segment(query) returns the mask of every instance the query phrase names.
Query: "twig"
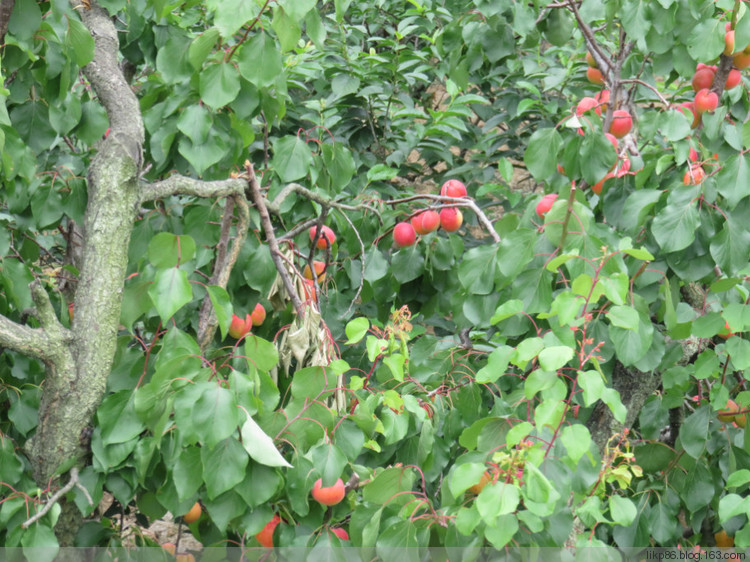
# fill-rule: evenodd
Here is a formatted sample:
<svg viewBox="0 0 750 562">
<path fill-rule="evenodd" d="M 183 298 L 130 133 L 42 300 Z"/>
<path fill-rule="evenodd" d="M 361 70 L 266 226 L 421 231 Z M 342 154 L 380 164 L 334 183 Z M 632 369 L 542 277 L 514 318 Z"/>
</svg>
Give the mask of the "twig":
<svg viewBox="0 0 750 562">
<path fill-rule="evenodd" d="M 45 515 L 60 498 L 74 487 L 77 487 L 84 494 L 90 505 L 94 505 L 94 502 L 86 488 L 80 483 L 78 476 L 78 467 L 73 467 L 70 472 L 71 477 L 69 481 L 66 485 L 55 492 L 41 510 L 22 524 L 22 528 L 26 529 Z"/>
<path fill-rule="evenodd" d="M 299 314 L 303 311 L 302 303 L 286 270 L 280 258 L 281 254 L 274 232 L 269 213 L 251 162 L 246 160 L 245 165 L 245 170 L 248 177 L 247 181 L 251 197 L 259 213 L 261 222 L 269 247 L 273 261 L 280 276 L 291 301 L 295 311 Z"/>
</svg>

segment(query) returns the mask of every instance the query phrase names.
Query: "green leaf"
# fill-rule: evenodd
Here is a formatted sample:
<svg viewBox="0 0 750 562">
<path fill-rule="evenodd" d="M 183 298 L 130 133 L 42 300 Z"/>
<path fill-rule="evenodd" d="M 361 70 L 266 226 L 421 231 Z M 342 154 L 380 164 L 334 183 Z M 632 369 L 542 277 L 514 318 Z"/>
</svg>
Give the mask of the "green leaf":
<svg viewBox="0 0 750 562">
<path fill-rule="evenodd" d="M 274 84 L 283 70 L 283 66 L 281 53 L 272 38 L 266 32 L 261 31 L 253 35 L 252 39 L 240 48 L 237 58 L 238 69 L 243 77 L 260 89 Z"/>
<path fill-rule="evenodd" d="M 196 249 L 196 245 L 192 237 L 184 235 L 180 236 L 165 232 L 162 232 L 155 235 L 148 244 L 148 258 L 151 264 L 155 267 L 161 269 L 173 268 L 179 264 L 183 264 L 194 257 Z"/>
<path fill-rule="evenodd" d="M 604 387 L 604 382 L 600 373 L 595 370 L 591 370 L 587 371 L 578 371 L 577 384 L 583 389 L 584 405 L 588 407 L 589 406 L 601 398 Z"/>
<path fill-rule="evenodd" d="M 200 382 L 183 387 L 175 396 L 175 419 L 178 425 L 186 428 L 193 433 L 200 442 L 212 447 L 231 436 L 237 428 L 239 421 L 239 413 L 233 393 L 229 390 L 213 382 Z"/>
<path fill-rule="evenodd" d="M 637 330 L 639 325 L 639 314 L 634 308 L 626 306 L 613 306 L 607 313 L 607 317 L 612 325 L 629 330 Z"/>
<path fill-rule="evenodd" d="M 153 304 L 160 316 L 163 324 L 166 324 L 169 319 L 181 308 L 192 300 L 192 288 L 187 278 L 187 273 L 181 269 L 173 268 L 158 271 L 155 277 L 155 282 L 149 287 L 148 292 Z"/>
<path fill-rule="evenodd" d="M 634 451 L 636 458 L 636 463 L 642 468 L 645 473 L 655 474 L 665 469 L 674 459 L 676 455 L 674 451 L 666 444 L 658 442 L 652 442 L 636 447 Z"/>
<path fill-rule="evenodd" d="M 220 31 L 216 28 L 211 28 L 199 35 L 192 41 L 188 50 L 188 60 L 195 70 L 201 69 L 204 61 L 213 50 L 220 38 Z"/>
<path fill-rule="evenodd" d="M 249 458 L 242 445 L 234 437 L 223 441 L 212 447 L 200 447 L 203 469 L 203 479 L 205 483 L 209 499 L 213 500 L 223 493 L 231 489 L 243 481 Z"/>
<path fill-rule="evenodd" d="M 697 459 L 701 455 L 705 448 L 708 437 L 709 424 L 710 418 L 710 407 L 703 405 L 687 417 L 680 428 L 679 437 L 685 452 L 693 458 Z"/>
<path fill-rule="evenodd" d="M 560 435 L 561 440 L 567 451 L 570 458 L 577 464 L 581 457 L 589 451 L 592 442 L 590 433 L 587 427 L 583 425 L 578 424 L 565 427 L 562 431 Z"/>
<path fill-rule="evenodd" d="M 490 321 L 492 324 L 496 324 L 516 314 L 523 312 L 523 302 L 517 299 L 512 299 L 498 306 L 493 316 Z"/>
<path fill-rule="evenodd" d="M 485 463 L 473 462 L 466 462 L 457 465 L 450 475 L 449 482 L 450 491 L 453 496 L 458 498 L 467 490 L 471 487 L 479 483 L 482 476 L 487 469 Z"/>
<path fill-rule="evenodd" d="M 273 29 L 276 33 L 281 45 L 282 52 L 290 50 L 297 46 L 297 42 L 301 39 L 301 29 L 297 21 L 289 16 L 283 7 L 279 6 L 274 12 L 274 16 L 271 24 Z"/>
<path fill-rule="evenodd" d="M 486 484 L 476 499 L 477 509 L 484 520 L 489 526 L 493 526 L 499 516 L 513 513 L 517 508 L 520 501 L 520 495 L 517 486 L 500 482 Z"/>
<path fill-rule="evenodd" d="M 246 419 L 243 424 L 240 431 L 243 446 L 252 459 L 261 464 L 266 466 L 291 468 L 293 466 L 287 462 L 277 449 L 271 437 L 267 435 L 253 419 L 248 413 Z"/>
<path fill-rule="evenodd" d="M 659 125 L 663 134 L 668 140 L 673 142 L 685 138 L 690 134 L 691 128 L 691 121 L 679 110 L 672 109 L 667 111 L 661 112 L 659 121 Z"/>
<path fill-rule="evenodd" d="M 484 531 L 485 537 L 492 545 L 497 550 L 503 549 L 512 539 L 519 530 L 517 515 L 512 514 L 500 515 L 496 520 L 495 526 L 486 527 Z"/>
<path fill-rule="evenodd" d="M 524 161 L 527 167 L 537 181 L 543 181 L 549 178 L 556 172 L 558 153 L 563 144 L 560 134 L 553 128 L 547 128 L 535 131 L 532 135 L 524 155 Z M 554 13 L 559 10 L 553 10 Z"/>
<path fill-rule="evenodd" d="M 391 267 L 391 271 L 395 280 L 400 284 L 404 284 L 414 280 L 421 276 L 424 272 L 424 258 L 419 248 L 416 245 L 399 250 L 393 257 Z"/>
<path fill-rule="evenodd" d="M 257 369 L 265 372 L 269 372 L 277 365 L 279 360 L 278 349 L 273 343 L 268 341 L 253 334 L 249 334 L 245 339 L 244 353 L 247 358 L 249 366 L 253 369 Z"/>
<path fill-rule="evenodd" d="M 335 445 L 328 443 L 323 443 L 318 445 L 311 450 L 312 461 L 322 479 L 322 486 L 326 487 L 334 485 L 341 476 L 348 462 L 346 455 Z"/>
<path fill-rule="evenodd" d="M 172 470 L 172 477 L 179 501 L 185 501 L 190 499 L 195 496 L 203 482 L 202 471 L 201 451 L 199 447 L 194 446 L 190 446 L 183 449 Z"/>
<path fill-rule="evenodd" d="M 727 489 L 738 487 L 750 483 L 750 470 L 746 469 L 741 469 L 731 473 L 727 479 L 725 487 Z"/>
<path fill-rule="evenodd" d="M 236 99 L 240 91 L 240 76 L 236 67 L 230 63 L 222 62 L 224 63 L 212 64 L 205 68 L 200 74 L 199 88 L 202 101 L 212 109 L 217 110 L 227 105 Z"/>
<path fill-rule="evenodd" d="M 750 368 L 750 341 L 737 337 L 731 337 L 727 340 L 726 347 L 727 353 L 730 353 L 732 364 L 736 369 L 743 370 Z"/>
<path fill-rule="evenodd" d="M 637 514 L 637 510 L 635 504 L 630 499 L 617 495 L 611 495 L 609 501 L 610 515 L 614 523 L 625 526 L 629 525 L 634 521 Z"/>
<path fill-rule="evenodd" d="M 616 153 L 613 145 L 601 131 L 587 133 L 582 142 L 580 155 L 582 163 L 581 168 L 584 180 L 590 185 L 594 185 L 600 181 L 609 171 L 616 162 Z"/>
<path fill-rule="evenodd" d="M 282 182 L 289 182 L 303 178 L 308 174 L 313 157 L 307 143 L 297 136 L 286 136 L 276 140 L 273 144 L 273 151 L 272 166 Z"/>
<path fill-rule="evenodd" d="M 79 21 L 66 16 L 68 23 L 68 32 L 66 38 L 66 46 L 73 51 L 76 64 L 81 68 L 93 60 L 95 44 L 92 36 L 83 24 Z"/>
<path fill-rule="evenodd" d="M 711 255 L 725 274 L 732 275 L 747 267 L 750 254 L 750 233 L 747 229 L 747 224 L 735 219 L 733 213 L 727 212 L 723 228 L 711 238 L 710 249 Z M 743 213 L 746 217 L 748 213 Z M 747 180 L 750 181 L 750 175 Z"/>
<path fill-rule="evenodd" d="M 208 294 L 217 318 L 222 340 L 226 337 L 232 318 L 233 310 L 229 294 L 224 288 L 216 285 L 209 285 L 207 288 Z"/>
<path fill-rule="evenodd" d="M 350 345 L 355 344 L 362 340 L 369 330 L 370 324 L 368 319 L 364 317 L 360 317 L 352 320 L 347 323 L 345 330 L 348 340 L 345 344 Z"/>
<path fill-rule="evenodd" d="M 668 196 L 667 205 L 655 217 L 652 224 L 652 232 L 659 246 L 666 252 L 675 252 L 686 248 L 691 245 L 695 237 L 695 233 L 699 226 L 700 222 L 697 206 L 698 202 L 696 196 L 700 189 L 700 185 L 692 188 L 682 187 L 673 189 Z"/>
<path fill-rule="evenodd" d="M 543 349 L 538 356 L 539 364 L 543 370 L 554 372 L 566 365 L 575 355 L 575 350 L 567 346 L 553 346 Z"/>
<path fill-rule="evenodd" d="M 502 345 L 492 351 L 488 357 L 488 361 L 487 365 L 480 369 L 477 373 L 475 379 L 477 383 L 482 384 L 494 383 L 497 379 L 505 374 L 509 362 L 515 353 L 515 349 L 506 345 Z"/>
</svg>

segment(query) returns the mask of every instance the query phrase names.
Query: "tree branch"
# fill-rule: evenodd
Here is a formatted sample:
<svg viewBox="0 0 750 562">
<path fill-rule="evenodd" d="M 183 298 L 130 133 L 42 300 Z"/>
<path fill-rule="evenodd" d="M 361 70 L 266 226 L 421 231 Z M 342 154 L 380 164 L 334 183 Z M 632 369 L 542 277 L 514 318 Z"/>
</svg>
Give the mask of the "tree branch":
<svg viewBox="0 0 750 562">
<path fill-rule="evenodd" d="M 235 195 L 243 195 L 248 183 L 242 179 L 236 178 L 214 181 L 205 181 L 176 174 L 156 183 L 141 183 L 141 203 L 148 201 L 160 199 L 174 195 L 190 195 L 205 198 L 217 198 Z"/>
<path fill-rule="evenodd" d="M 227 198 L 221 230 L 221 237 L 217 249 L 217 255 L 212 276 L 209 282 L 210 284 L 226 288 L 231 272 L 236 262 L 247 235 L 249 223 L 249 210 L 248 205 L 243 195 L 234 195 Z M 205 351 L 213 338 L 218 323 L 209 295 L 205 296 L 201 309 L 198 333 L 198 341 L 201 349 Z M 231 251 L 227 253 L 227 248 L 235 207 L 237 208 L 239 217 L 236 227 L 236 233 L 232 243 Z"/>
<path fill-rule="evenodd" d="M 245 166 L 248 178 L 247 183 L 250 189 L 250 195 L 260 215 L 261 224 L 265 233 L 273 261 L 280 276 L 285 289 L 289 296 L 295 311 L 299 314 L 302 310 L 302 303 L 298 295 L 283 263 L 281 258 L 282 254 L 279 248 L 274 232 L 267 206 L 261 193 L 261 189 L 256 177 L 252 163 L 246 160 Z"/>
<path fill-rule="evenodd" d="M 353 206 L 339 203 L 322 194 L 314 192 L 297 183 L 290 183 L 283 188 L 273 200 L 266 203 L 266 207 L 270 213 L 277 215 L 281 215 L 281 206 L 284 200 L 292 193 L 296 193 L 302 195 L 310 200 L 318 203 L 323 206 L 348 211 L 369 210 L 379 215 L 376 209 L 366 205 L 359 205 Z"/>
<path fill-rule="evenodd" d="M 70 472 L 71 476 L 69 482 L 63 487 L 57 490 L 40 511 L 31 517 L 22 524 L 22 528 L 26 529 L 31 525 L 43 517 L 60 498 L 74 487 L 80 489 L 88 501 L 90 505 L 93 505 L 93 501 L 87 489 L 80 483 L 78 475 L 78 467 L 73 467 Z"/>
</svg>

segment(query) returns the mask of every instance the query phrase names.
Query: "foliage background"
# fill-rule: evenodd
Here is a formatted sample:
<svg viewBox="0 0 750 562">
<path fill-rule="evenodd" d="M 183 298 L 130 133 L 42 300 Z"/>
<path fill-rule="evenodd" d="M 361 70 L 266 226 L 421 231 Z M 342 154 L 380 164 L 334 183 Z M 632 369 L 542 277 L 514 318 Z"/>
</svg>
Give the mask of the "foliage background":
<svg viewBox="0 0 750 562">
<path fill-rule="evenodd" d="M 200 500 L 207 514 L 189 529 L 204 545 L 249 544 L 275 512 L 283 516 L 274 538 L 277 545 L 339 544 L 329 527 L 347 527 L 353 545 L 384 555 L 393 547 L 612 544 L 620 546 L 708 544 L 722 527 L 742 546 L 750 545 L 746 488 L 750 478 L 749 444 L 744 428 L 715 417 L 730 398 L 750 406 L 744 371 L 750 364 L 747 270 L 749 249 L 747 85 L 723 93 L 721 106 L 696 129 L 674 105 L 692 98 L 690 79 L 698 62 L 732 65 L 723 52 L 725 22 L 733 24 L 738 46 L 750 43 L 750 19 L 745 2 L 697 0 L 545 2 L 522 3 L 498 0 L 190 2 L 102 1 L 117 30 L 120 66 L 136 98 L 146 135 L 143 143 L 111 122 L 132 120 L 90 87 L 94 44 L 82 6 L 61 2 L 17 2 L 7 23 L 2 59 L 4 109 L 0 114 L 4 190 L 0 194 L 1 315 L 0 383 L 5 407 L 0 415 L 0 539 L 5 546 L 118 543 L 113 513 L 79 523 L 74 536 L 60 532 L 60 504 L 27 529 L 21 526 L 62 485 L 73 463 L 95 505 L 109 491 L 122 514 L 136 515 L 143 526 L 169 512 L 179 517 Z M 95 323 L 99 313 L 117 311 L 114 359 L 88 430 L 91 451 L 41 478 L 31 462 L 42 397 L 51 385 L 50 367 L 16 341 L 23 325 L 49 332 L 31 281 L 39 281 L 66 335 L 86 339 L 85 327 L 70 326 L 69 303 Z M 81 301 L 75 280 L 87 265 L 75 253 L 80 226 L 92 215 L 91 160 L 134 141 L 143 152 L 137 187 L 143 193 L 131 224 L 121 304 Z M 281 251 L 298 270 L 315 257 L 328 263 L 316 303 L 300 315 L 278 289 L 278 270 L 258 204 L 249 207 L 249 229 L 225 286 L 211 276 L 227 244 L 244 236 L 241 208 L 216 199 L 229 192 L 159 188 L 172 173 L 216 182 L 246 172 L 245 160 L 254 163 Z M 431 197 L 449 177 L 463 180 L 478 212 L 465 208 L 462 230 L 424 235 L 413 248 L 393 247 L 390 228 L 428 206 L 470 204 Z M 602 115 L 575 116 L 575 103 L 600 89 L 586 80 L 584 53 L 595 43 L 612 66 L 606 77 L 613 101 Z M 616 105 L 630 109 L 637 126 L 617 155 L 603 133 Z M 350 485 L 345 502 L 327 510 L 309 498 L 314 480 L 332 483 L 340 477 Z M 265 323 L 239 342 L 226 334 L 233 313 L 244 317 L 259 302 L 269 311 Z M 314 253 L 306 232 L 318 219 L 334 229 L 337 238 L 330 251 Z M 690 147 L 697 151 L 709 177 L 695 187 L 682 185 Z M 216 311 L 219 333 L 201 342 L 201 308 L 207 294 Z M 587 189 L 627 156 L 632 173 L 608 180 L 600 196 Z M 70 490 L 67 501 L 88 518 L 95 512 L 80 488 Z M 560 196 L 543 220 L 533 212 L 543 190 Z M 487 471 L 495 478 L 477 495 L 467 491 Z M 130 188 L 121 183 L 108 193 L 115 199 Z"/>
</svg>

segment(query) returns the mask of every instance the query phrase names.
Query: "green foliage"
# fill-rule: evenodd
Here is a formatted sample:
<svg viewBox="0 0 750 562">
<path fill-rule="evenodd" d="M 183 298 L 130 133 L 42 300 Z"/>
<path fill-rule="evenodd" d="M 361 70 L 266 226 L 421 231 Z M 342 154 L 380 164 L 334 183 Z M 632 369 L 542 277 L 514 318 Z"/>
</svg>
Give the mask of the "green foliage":
<svg viewBox="0 0 750 562">
<path fill-rule="evenodd" d="M 326 261 L 326 278 L 315 288 L 324 327 L 299 323 L 290 303 L 270 297 L 277 273 L 256 213 L 227 288 L 208 283 L 221 238 L 221 204 L 183 195 L 144 205 L 132 233 L 115 362 L 93 425 L 91 465 L 81 469 L 81 482 L 96 501 L 108 490 L 123 509 L 153 521 L 168 511 L 179 518 L 200 500 L 208 514 L 190 528 L 208 547 L 230 540 L 249 544 L 276 512 L 283 518 L 274 540 L 285 547 L 323 544 L 326 527 L 347 526 L 352 544 L 386 559 L 398 547 L 557 546 L 567 541 L 577 518 L 585 528 L 580 543 L 632 546 L 707 544 L 702 529 L 727 529 L 741 547 L 750 545 L 750 506 L 744 497 L 750 478 L 750 433 L 716 417 L 731 396 L 743 409 L 750 406 L 744 371 L 750 367 L 748 257 L 750 246 L 745 84 L 723 93 L 721 107 L 695 130 L 675 105 L 692 98 L 689 82 L 696 65 L 718 57 L 735 2 L 582 2 L 579 15 L 515 2 L 323 2 L 293 0 L 268 4 L 236 1 L 172 3 L 102 2 L 119 23 L 121 56 L 135 69 L 132 81 L 146 126 L 145 180 L 156 181 L 174 172 L 220 180 L 252 160 L 271 201 L 292 181 L 350 208 L 330 210 L 325 222 L 338 236 L 332 247 L 314 255 Z M 72 5 L 22 2 L 15 7 L 3 53 L 4 90 L 0 124 L 4 189 L 0 194 L 0 314 L 19 322 L 32 304 L 29 282 L 42 280 L 64 325 L 70 296 L 56 290 L 62 276 L 76 276 L 59 233 L 87 211 L 86 172 L 109 121 L 79 69 L 93 57 L 93 41 Z M 45 366 L 13 351 L 0 355 L 0 542 L 7 546 L 54 546 L 55 507 L 26 531 L 20 526 L 55 490 L 39 490 L 23 448 L 35 430 Z M 422 196 L 450 177 L 461 179 L 501 241 L 494 243 L 477 215 L 464 206 L 464 226 L 455 234 L 439 230 L 402 249 L 391 247 L 390 226 L 440 202 Z M 620 64 L 608 84 L 635 115 L 636 133 L 614 151 L 602 128 L 615 105 L 577 115 L 575 104 L 600 90 L 585 79 L 583 23 L 594 29 L 601 54 Z M 285 199 L 273 223 L 278 237 L 319 217 L 321 206 L 296 192 Z M 657 379 L 639 411 L 615 387 L 622 368 Z M 197 320 L 206 294 L 215 309 L 220 330 L 205 352 L 196 343 Z M 318 477 L 325 487 L 341 478 L 353 487 L 342 502 L 327 510 L 309 495 Z M 227 334 L 233 314 L 243 318 L 260 302 L 268 311 L 268 319 L 239 342 Z M 289 239 L 291 260 L 300 272 L 313 253 L 305 229 Z M 540 197 L 523 189 L 528 182 L 560 195 L 543 219 L 533 212 Z M 709 176 L 697 185 L 683 185 L 691 147 Z M 750 41 L 750 17 L 743 8 L 735 19 L 737 44 Z M 606 414 L 622 427 L 602 440 L 596 421 Z M 82 546 L 119 540 L 107 533 L 80 533 Z M 95 510 L 78 489 L 75 502 L 87 517 Z M 590 189 L 610 173 L 599 194 Z"/>
</svg>

